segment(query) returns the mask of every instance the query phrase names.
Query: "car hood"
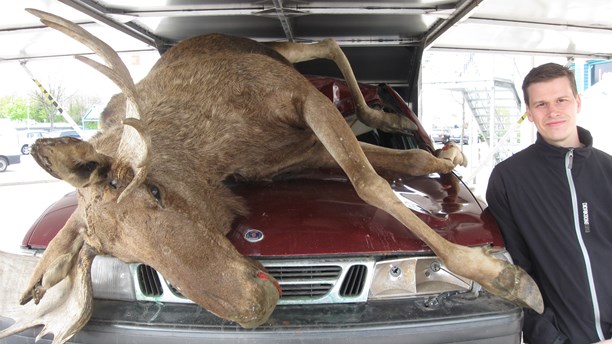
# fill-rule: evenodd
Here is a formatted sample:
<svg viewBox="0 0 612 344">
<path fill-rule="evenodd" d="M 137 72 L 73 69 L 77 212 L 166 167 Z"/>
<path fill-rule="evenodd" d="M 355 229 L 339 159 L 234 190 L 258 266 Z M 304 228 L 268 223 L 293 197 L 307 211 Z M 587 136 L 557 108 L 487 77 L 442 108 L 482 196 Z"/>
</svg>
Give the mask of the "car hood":
<svg viewBox="0 0 612 344">
<path fill-rule="evenodd" d="M 237 219 L 228 237 L 242 254 L 262 258 L 332 255 L 391 255 L 430 252 L 429 248 L 393 217 L 381 210 L 364 203 L 358 196 L 345 175 L 337 171 L 312 171 L 305 174 L 263 183 L 234 183 L 229 185 L 234 192 L 246 200 L 250 212 L 248 216 Z M 445 238 L 456 243 L 469 246 L 486 245 L 503 246 L 498 230 L 493 220 L 481 208 L 471 192 L 453 175 L 441 176 L 434 174 L 425 177 L 386 176 L 399 199 L 422 220 Z M 52 205 L 38 218 L 24 238 L 22 246 L 34 249 L 44 249 L 76 208 L 77 201 L 75 193 L 69 193 Z"/>
</svg>

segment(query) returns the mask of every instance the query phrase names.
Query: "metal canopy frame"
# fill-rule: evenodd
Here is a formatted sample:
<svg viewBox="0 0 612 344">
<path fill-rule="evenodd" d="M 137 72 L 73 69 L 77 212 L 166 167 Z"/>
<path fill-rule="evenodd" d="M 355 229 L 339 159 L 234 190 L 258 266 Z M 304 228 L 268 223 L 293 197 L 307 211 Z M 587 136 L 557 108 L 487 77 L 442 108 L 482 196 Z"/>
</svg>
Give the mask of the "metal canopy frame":
<svg viewBox="0 0 612 344">
<path fill-rule="evenodd" d="M 217 32 L 247 37 L 260 41 L 279 41 L 312 42 L 331 37 L 343 47 L 359 81 L 373 83 L 389 83 L 416 107 L 421 58 L 425 49 L 429 47 L 442 35 L 476 8 L 484 0 L 420 0 L 356 1 L 260 0 L 250 1 L 207 0 L 3 0 L 13 5 L 5 14 L 8 18 L 4 27 L 0 23 L 0 38 L 17 33 L 25 35 L 19 42 L 4 46 L 16 48 L 0 52 L 0 62 L 81 54 L 92 54 L 89 50 L 42 26 L 32 18 L 25 17 L 27 22 L 11 22 L 10 10 L 23 17 L 24 7 L 33 7 L 58 14 L 81 25 L 109 44 L 118 52 L 156 50 L 162 54 L 179 41 L 196 35 Z M 341 76 L 337 68 L 325 61 L 311 61 L 297 65 L 301 72 L 309 74 L 324 72 L 331 76 Z M 58 43 L 45 50 L 37 51 L 41 41 Z"/>
<path fill-rule="evenodd" d="M 221 0 L 3 0 L 0 9 L 0 63 L 5 62 L 85 54 L 92 54 L 89 50 L 59 33 L 45 27 L 23 10 L 28 6 L 58 14 L 83 26 L 119 52 L 157 51 L 162 53 L 182 39 L 201 34 L 216 32 L 249 37 L 259 41 L 282 41 L 311 42 L 333 37 L 343 47 L 359 81 L 373 83 L 386 82 L 395 87 L 405 99 L 417 106 L 421 59 L 426 49 L 558 55 L 602 59 L 612 59 L 612 3 L 607 0 L 414 0 L 358 1 L 332 0 L 261 0 L 243 1 Z M 304 73 L 328 72 L 332 76 L 340 76 L 338 71 L 323 60 L 298 64 L 298 69 Z"/>
<path fill-rule="evenodd" d="M 67 17 L 83 25 L 94 26 L 100 23 L 140 42 L 129 49 L 118 44 L 118 51 L 156 49 L 162 52 L 180 40 L 197 34 L 221 32 L 249 37 L 258 40 L 283 40 L 308 42 L 330 37 L 336 39 L 342 46 L 371 46 L 418 47 L 436 49 L 559 55 L 603 59 L 612 59 L 612 3 L 606 0 L 544 0 L 535 2 L 531 0 L 451 0 L 331 1 L 287 0 L 240 1 L 212 0 L 4 0 L 0 14 L 0 39 L 9 34 L 36 36 L 47 30 L 31 18 L 20 20 L 14 18 L 25 18 L 23 7 L 65 11 L 56 4 L 66 5 L 75 10 Z M 0 52 L 0 61 L 29 58 L 70 55 L 74 52 L 49 49 L 46 53 L 32 52 L 12 44 L 3 44 L 4 52 Z M 26 44 L 36 40 L 21 40 Z"/>
</svg>

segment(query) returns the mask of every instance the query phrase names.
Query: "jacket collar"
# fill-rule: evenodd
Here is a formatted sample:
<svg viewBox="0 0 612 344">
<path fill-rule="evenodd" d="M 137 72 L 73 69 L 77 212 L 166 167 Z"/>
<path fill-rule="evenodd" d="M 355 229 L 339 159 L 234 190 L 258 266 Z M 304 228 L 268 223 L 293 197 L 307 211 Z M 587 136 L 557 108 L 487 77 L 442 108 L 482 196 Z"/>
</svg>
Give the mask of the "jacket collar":
<svg viewBox="0 0 612 344">
<path fill-rule="evenodd" d="M 588 158 L 592 152 L 593 138 L 589 131 L 581 127 L 577 127 L 578 132 L 579 140 L 583 145 L 583 147 L 577 148 L 573 148 L 574 154 L 574 158 Z M 570 148 L 554 146 L 546 142 L 540 134 L 541 133 L 537 133 L 537 138 L 535 144 L 537 150 L 549 156 L 551 155 L 554 156 L 564 157 L 566 153 L 570 150 Z"/>
</svg>

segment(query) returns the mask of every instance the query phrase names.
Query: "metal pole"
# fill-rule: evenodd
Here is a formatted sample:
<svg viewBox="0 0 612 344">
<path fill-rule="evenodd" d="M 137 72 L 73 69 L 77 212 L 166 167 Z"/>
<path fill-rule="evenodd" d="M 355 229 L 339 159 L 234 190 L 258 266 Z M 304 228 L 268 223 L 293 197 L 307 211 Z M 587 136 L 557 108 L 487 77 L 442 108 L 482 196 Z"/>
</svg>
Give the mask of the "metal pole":
<svg viewBox="0 0 612 344">
<path fill-rule="evenodd" d="M 60 114 L 71 126 L 81 137 L 84 137 L 82 129 L 78 125 L 69 115 L 67 112 L 65 112 L 61 106 L 36 78 L 35 78 L 33 74 L 26 66 L 27 61 L 20 61 L 20 63 L 23 68 L 40 90 L 43 94 L 55 107 Z"/>
<path fill-rule="evenodd" d="M 501 147 L 504 142 L 509 136 L 509 135 L 513 133 L 527 117 L 527 113 L 525 112 L 505 133 L 496 143 L 491 149 L 487 155 L 482 161 L 483 161 L 472 173 L 469 177 L 462 179 L 467 183 L 474 179 L 483 167 L 488 164 L 488 161 L 493 158 L 494 154 L 496 154 Z"/>
</svg>

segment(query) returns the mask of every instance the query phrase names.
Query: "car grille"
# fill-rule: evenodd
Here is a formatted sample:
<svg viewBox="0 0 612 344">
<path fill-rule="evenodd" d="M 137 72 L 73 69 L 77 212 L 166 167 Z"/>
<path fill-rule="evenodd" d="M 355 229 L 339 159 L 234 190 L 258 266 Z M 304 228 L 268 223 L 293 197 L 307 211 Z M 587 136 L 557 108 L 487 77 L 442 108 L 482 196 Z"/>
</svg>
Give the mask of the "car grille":
<svg viewBox="0 0 612 344">
<path fill-rule="evenodd" d="M 289 304 L 358 302 L 367 300 L 367 291 L 365 287 L 368 282 L 368 271 L 372 270 L 375 262 L 371 259 L 359 259 L 355 260 L 344 260 L 334 261 L 333 265 L 328 262 L 312 260 L 286 261 L 261 261 L 270 275 L 278 281 L 283 291 L 279 304 Z M 163 276 L 151 267 L 143 264 L 135 264 L 135 280 L 138 286 L 137 299 L 142 300 L 150 300 L 172 302 L 183 302 L 187 303 L 191 301 L 182 296 L 178 290 L 164 280 Z"/>
<path fill-rule="evenodd" d="M 158 296 L 163 294 L 163 289 L 161 284 L 161 280 L 156 270 L 149 266 L 148 265 L 140 264 L 137 268 L 138 285 L 139 285 L 141 293 L 148 296 Z"/>
<path fill-rule="evenodd" d="M 465 292 L 472 289 L 472 281 L 453 274 L 434 256 L 394 258 L 377 260 L 373 257 L 361 258 L 287 260 L 259 260 L 267 270 L 279 283 L 283 292 L 278 304 L 328 304 L 365 302 L 369 299 L 374 300 L 424 296 L 450 292 Z M 187 303 L 192 302 L 166 281 L 162 275 L 149 266 L 141 264 L 130 264 L 133 280 L 137 286 L 135 299 L 143 301 Z"/>
<path fill-rule="evenodd" d="M 341 266 L 330 266 L 299 267 L 291 266 L 280 266 L 267 268 L 268 272 L 278 281 L 282 288 L 284 298 L 296 297 L 301 298 L 315 298 L 320 297 L 329 292 L 333 285 L 333 281 L 335 281 L 339 278 L 341 271 Z M 312 283 L 291 283 L 300 281 L 313 281 Z M 323 282 L 318 283 L 314 281 L 330 281 L 329 283 Z"/>
</svg>

